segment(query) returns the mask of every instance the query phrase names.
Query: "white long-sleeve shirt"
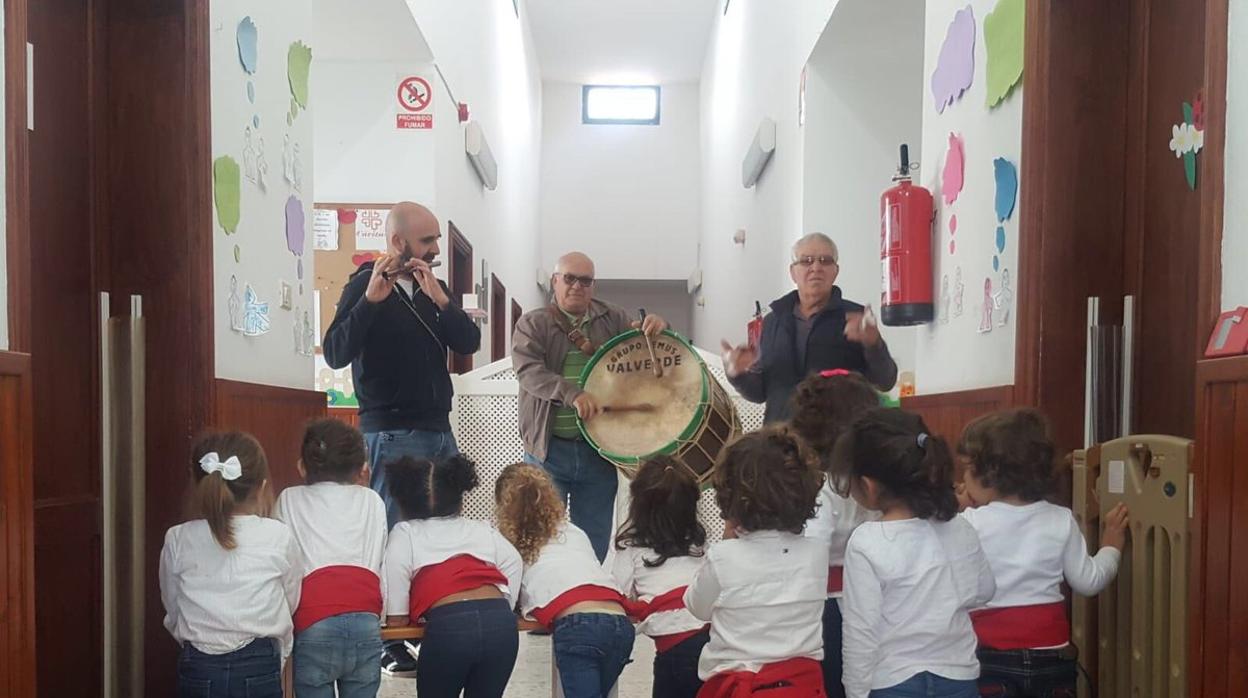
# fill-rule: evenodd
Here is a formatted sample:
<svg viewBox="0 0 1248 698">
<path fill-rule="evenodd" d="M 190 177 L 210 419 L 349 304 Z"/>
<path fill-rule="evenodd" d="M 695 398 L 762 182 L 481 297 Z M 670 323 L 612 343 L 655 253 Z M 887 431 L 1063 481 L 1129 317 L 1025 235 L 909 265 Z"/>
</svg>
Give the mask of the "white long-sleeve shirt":
<svg viewBox="0 0 1248 698">
<path fill-rule="evenodd" d="M 527 617 L 532 617 L 533 610 L 544 608 L 565 592 L 586 585 L 592 585 L 620 592 L 612 576 L 599 562 L 587 535 L 578 527 L 565 520 L 553 538 L 542 547 L 537 558 L 532 564 L 524 566 L 519 598 L 521 611 Z"/>
<path fill-rule="evenodd" d="M 194 520 L 168 529 L 160 559 L 159 574 L 162 602 L 166 611 L 164 625 L 179 643 L 189 643 L 206 654 L 225 654 L 242 648 L 257 638 L 274 638 L 280 641 L 283 657 L 289 655 L 293 645 L 293 611 L 298 606 L 302 576 L 299 549 L 287 526 L 276 520 L 246 515 L 232 517 L 232 527 L 236 548 L 226 550 L 218 544 L 205 520 Z"/>
<path fill-rule="evenodd" d="M 277 500 L 273 517 L 287 524 L 300 549 L 303 576 L 322 568 L 333 566 L 353 566 L 367 569 L 380 576 L 386 540 L 387 524 L 384 503 L 380 496 L 368 487 L 330 482 L 324 482 L 311 485 L 285 488 Z"/>
<path fill-rule="evenodd" d="M 955 680 L 978 679 L 977 640 L 967 611 L 990 600 L 995 590 L 994 577 L 973 528 L 964 520 L 957 518 L 945 523 L 920 519 L 862 523 L 852 534 L 846 549 L 844 596 L 841 601 L 843 620 L 844 684 L 848 698 L 865 698 L 872 689 L 888 688 L 924 671 Z"/>
<path fill-rule="evenodd" d="M 452 516 L 432 519 L 401 521 L 390 531 L 383 567 L 383 584 L 386 616 L 405 616 L 409 614 L 411 581 L 424 567 L 436 565 L 462 555 L 470 556 L 497 568 L 507 580 L 507 584 L 497 586 L 514 608 L 521 585 L 523 565 L 520 555 L 513 545 L 488 523 Z"/>
<path fill-rule="evenodd" d="M 756 672 L 765 665 L 795 658 L 822 659 L 822 612 L 826 596 L 828 551 L 823 542 L 792 533 L 776 531 L 744 532 L 736 539 L 725 540 L 712 546 L 685 594 L 685 605 L 694 618 L 711 622 L 710 640 L 700 655 L 698 674 L 704 681 L 716 674 L 732 671 Z"/>
<path fill-rule="evenodd" d="M 827 478 L 819 492 L 817 514 L 808 521 L 803 533 L 806 537 L 822 541 L 828 545 L 830 567 L 843 567 L 846 545 L 854 529 L 862 523 L 879 519 L 879 513 L 864 508 L 851 498 L 843 497 L 834 491 Z M 838 598 L 842 596 L 842 591 L 831 591 L 826 595 L 830 598 Z"/>
<path fill-rule="evenodd" d="M 1086 542 L 1071 510 L 1042 500 L 1022 506 L 999 502 L 964 511 L 961 516 L 975 528 L 996 580 L 996 593 L 985 607 L 1000 608 L 1038 605 L 1063 601 L 1061 586 L 1063 579 L 1080 595 L 1092 596 L 1103 590 L 1116 575 L 1121 553 L 1113 547 L 1102 547 L 1095 556 L 1089 555 Z"/>
<path fill-rule="evenodd" d="M 612 568 L 612 576 L 624 595 L 630 599 L 648 603 L 658 596 L 689 585 L 705 560 L 705 556 L 684 556 L 669 558 L 656 568 L 645 565 L 645 560 L 657 560 L 657 554 L 650 548 L 629 547 L 616 552 Z M 652 637 L 678 634 L 702 628 L 706 623 L 693 617 L 686 608 L 655 612 L 638 625 L 638 631 Z"/>
</svg>

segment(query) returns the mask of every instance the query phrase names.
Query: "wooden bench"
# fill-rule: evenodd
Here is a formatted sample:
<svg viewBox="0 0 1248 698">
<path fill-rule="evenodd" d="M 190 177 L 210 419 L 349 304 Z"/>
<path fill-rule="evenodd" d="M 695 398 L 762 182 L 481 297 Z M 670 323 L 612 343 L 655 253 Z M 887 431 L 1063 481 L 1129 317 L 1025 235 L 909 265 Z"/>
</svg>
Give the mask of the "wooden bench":
<svg viewBox="0 0 1248 698">
<path fill-rule="evenodd" d="M 384 642 L 404 640 L 418 640 L 424 637 L 424 625 L 409 625 L 409 626 L 383 627 L 381 631 L 381 637 Z M 543 628 L 538 622 L 517 617 L 517 632 L 525 632 Z"/>
</svg>

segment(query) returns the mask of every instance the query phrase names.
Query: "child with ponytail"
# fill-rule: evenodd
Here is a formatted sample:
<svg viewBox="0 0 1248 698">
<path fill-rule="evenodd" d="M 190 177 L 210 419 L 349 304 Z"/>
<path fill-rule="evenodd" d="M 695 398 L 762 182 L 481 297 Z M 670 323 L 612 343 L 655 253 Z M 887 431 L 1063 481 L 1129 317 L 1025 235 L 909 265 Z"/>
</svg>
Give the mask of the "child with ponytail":
<svg viewBox="0 0 1248 698">
<path fill-rule="evenodd" d="M 374 698 L 380 686 L 381 664 L 380 616 L 382 612 L 381 567 L 386 537 L 386 512 L 382 498 L 370 488 L 356 483 L 368 481 L 364 438 L 357 429 L 337 419 L 320 419 L 309 424 L 304 435 L 298 467 L 307 484 L 286 488 L 278 498 L 274 516 L 288 525 L 301 551 L 302 592 L 300 602 L 294 613 L 294 685 L 298 698 Z"/>
<path fill-rule="evenodd" d="M 191 520 L 168 530 L 158 566 L 161 595 L 166 614 L 163 624 L 181 646 L 177 672 L 179 696 L 211 696 L 215 698 L 282 698 L 281 661 L 290 654 L 292 643 L 292 611 L 298 606 L 301 576 L 298 547 L 286 524 L 266 517 L 271 507 L 267 462 L 263 449 L 252 436 L 239 432 L 219 432 L 202 436 L 193 449 L 191 464 L 195 485 L 190 505 Z"/>
<path fill-rule="evenodd" d="M 547 473 L 537 466 L 521 463 L 506 466 L 496 482 L 496 515 L 500 532 L 515 545 L 525 565 L 519 592 L 520 609 L 525 616 L 532 617 L 553 632 L 553 654 L 565 698 L 603 698 L 610 692 L 632 653 L 636 633 L 625 611 L 630 604 L 599 562 L 587 534 L 568 521 L 564 501 Z"/>
<path fill-rule="evenodd" d="M 417 694 L 426 698 L 491 698 L 501 698 L 512 673 L 519 647 L 514 607 L 521 585 L 522 561 L 516 549 L 488 523 L 462 518 L 464 495 L 479 486 L 475 463 L 458 454 L 446 459 L 433 460 L 404 457 L 386 465 L 385 482 L 403 517 L 389 533 L 384 564 L 387 624 L 394 627 L 424 622 L 425 632 L 417 662 Z"/>
<path fill-rule="evenodd" d="M 995 591 L 994 578 L 974 529 L 960 517 L 954 489 L 952 457 L 944 440 L 930 433 L 920 417 L 895 409 L 876 409 L 860 417 L 835 445 L 831 478 L 842 494 L 849 494 L 864 507 L 881 513 L 880 520 L 860 524 L 851 535 L 846 548 L 843 611 L 844 685 L 848 698 L 885 698 L 935 694 L 946 698 L 976 698 L 979 667 L 969 610 L 987 603 Z"/>
<path fill-rule="evenodd" d="M 709 625 L 693 617 L 684 606 L 684 592 L 703 562 L 706 532 L 697 515 L 700 490 L 697 479 L 687 467 L 668 456 L 657 456 L 643 463 L 631 481 L 628 517 L 615 540 L 617 551 L 613 566 L 613 577 L 626 596 L 642 605 L 638 630 L 654 639 L 656 649 L 652 698 L 694 698 L 702 684 L 697 673 L 697 664 L 702 650 L 709 640 Z"/>
<path fill-rule="evenodd" d="M 858 505 L 852 497 L 839 495 L 828 474 L 834 444 L 858 416 L 880 406 L 880 393 L 861 375 L 837 368 L 809 376 L 800 383 L 793 399 L 791 427 L 813 450 L 824 476 L 816 515 L 807 523 L 804 535 L 827 544 L 829 555 L 827 595 L 823 615 L 824 656 L 821 662 L 825 687 L 829 698 L 843 698 L 842 673 L 842 617 L 840 605 L 843 589 L 845 547 L 854 529 L 863 522 L 878 519 L 879 515 Z"/>
</svg>

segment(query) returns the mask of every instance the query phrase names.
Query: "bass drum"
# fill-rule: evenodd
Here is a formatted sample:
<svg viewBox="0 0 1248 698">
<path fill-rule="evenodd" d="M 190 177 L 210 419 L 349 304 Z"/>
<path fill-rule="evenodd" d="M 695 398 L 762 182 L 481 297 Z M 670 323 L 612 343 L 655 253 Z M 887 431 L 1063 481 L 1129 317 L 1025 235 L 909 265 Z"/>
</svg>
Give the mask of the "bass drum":
<svg viewBox="0 0 1248 698">
<path fill-rule="evenodd" d="M 641 331 L 633 330 L 616 337 L 600 348 L 589 361 L 580 379 L 581 386 L 607 410 L 589 422 L 579 421 L 582 434 L 603 458 L 613 463 L 630 479 L 640 464 L 653 455 L 670 455 L 687 467 L 704 486 L 709 480 L 719 454 L 743 430 L 734 405 L 727 392 L 710 372 L 694 347 L 680 335 L 667 330 L 652 340 L 654 360 Z M 654 362 L 660 364 L 662 375 L 656 376 Z"/>
</svg>

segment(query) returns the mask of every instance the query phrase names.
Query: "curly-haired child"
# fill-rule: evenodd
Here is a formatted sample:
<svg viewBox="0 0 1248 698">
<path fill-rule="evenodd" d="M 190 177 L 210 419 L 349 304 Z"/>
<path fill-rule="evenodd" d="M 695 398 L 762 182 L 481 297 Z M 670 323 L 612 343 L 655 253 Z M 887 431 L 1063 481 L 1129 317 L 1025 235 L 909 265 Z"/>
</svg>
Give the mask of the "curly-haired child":
<svg viewBox="0 0 1248 698">
<path fill-rule="evenodd" d="M 834 448 L 832 477 L 842 493 L 850 493 L 861 505 L 881 513 L 881 520 L 859 524 L 846 547 L 843 608 L 843 682 L 848 698 L 884 698 L 935 694 L 951 698 L 976 698 L 979 667 L 969 610 L 989 601 L 995 589 L 994 579 L 974 529 L 957 515 L 958 506 L 953 486 L 953 461 L 944 440 L 929 433 L 921 418 L 900 410 L 880 408 L 861 416 Z"/>
<path fill-rule="evenodd" d="M 636 632 L 626 613 L 629 603 L 600 563 L 586 534 L 568 521 L 565 505 L 549 475 L 538 466 L 519 463 L 505 467 L 496 482 L 496 515 L 499 531 L 517 548 L 525 566 L 518 596 L 521 613 L 535 619 L 553 633 L 553 654 L 563 692 L 567 698 L 593 698 L 607 695 L 630 659 Z"/>
<path fill-rule="evenodd" d="M 821 616 L 826 596 L 829 550 L 824 542 L 801 535 L 808 520 L 813 517 L 823 478 L 808 447 L 794 432 L 783 428 L 773 428 L 740 437 L 721 454 L 713 479 L 717 503 L 726 524 L 727 538 L 707 551 L 706 559 L 685 594 L 685 605 L 694 617 L 711 623 L 710 640 L 702 652 L 698 674 L 705 682 L 699 697 L 731 696 L 765 690 L 773 698 L 823 698 Z"/>
<path fill-rule="evenodd" d="M 979 642 L 980 690 L 996 691 L 993 695 L 1074 696 L 1077 678 L 1077 667 L 1061 584 L 1064 580 L 1078 594 L 1090 596 L 1101 592 L 1116 575 L 1129 517 L 1125 505 L 1119 504 L 1105 515 L 1100 549 L 1094 557 L 1088 554 L 1087 544 L 1070 510 L 1044 500 L 1055 491 L 1055 452 L 1044 417 L 1033 409 L 1016 409 L 984 415 L 965 428 L 957 449 L 966 462 L 965 489 L 972 506 L 961 514 L 976 529 L 996 579 L 996 593 L 986 607 L 971 614 Z"/>
</svg>

